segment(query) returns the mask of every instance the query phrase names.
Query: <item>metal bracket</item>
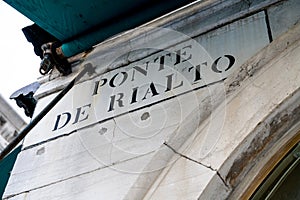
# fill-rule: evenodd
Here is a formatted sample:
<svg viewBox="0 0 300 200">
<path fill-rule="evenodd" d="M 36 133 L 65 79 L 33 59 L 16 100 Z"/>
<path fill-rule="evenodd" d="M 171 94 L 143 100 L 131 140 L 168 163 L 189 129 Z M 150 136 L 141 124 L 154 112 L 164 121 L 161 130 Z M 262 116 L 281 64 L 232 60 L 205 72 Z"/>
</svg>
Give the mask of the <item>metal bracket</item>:
<svg viewBox="0 0 300 200">
<path fill-rule="evenodd" d="M 25 115 L 31 118 L 33 115 L 34 110 L 37 102 L 35 98 L 33 96 L 36 91 L 40 86 L 41 85 L 37 82 L 35 82 L 22 88 L 13 93 L 10 97 L 10 99 L 15 99 L 17 104 L 20 108 L 24 108 Z"/>
<path fill-rule="evenodd" d="M 43 58 L 40 65 L 40 70 L 39 70 L 42 75 L 44 75 L 48 73 L 49 73 L 55 66 L 57 70 L 65 76 L 71 73 L 72 72 L 70 64 L 64 56 L 63 56 L 60 45 L 58 42 L 48 42 L 50 43 L 43 44 L 41 48 L 42 48 L 43 52 Z"/>
</svg>

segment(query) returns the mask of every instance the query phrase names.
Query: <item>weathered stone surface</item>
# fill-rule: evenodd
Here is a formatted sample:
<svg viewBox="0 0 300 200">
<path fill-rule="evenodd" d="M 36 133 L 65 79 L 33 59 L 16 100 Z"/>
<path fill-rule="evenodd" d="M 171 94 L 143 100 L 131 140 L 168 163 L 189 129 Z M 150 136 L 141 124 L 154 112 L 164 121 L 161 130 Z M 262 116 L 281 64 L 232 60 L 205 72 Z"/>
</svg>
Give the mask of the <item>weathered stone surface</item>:
<svg viewBox="0 0 300 200">
<path fill-rule="evenodd" d="M 299 103 L 296 102 L 299 97 L 298 89 L 300 85 L 298 78 L 300 72 L 298 66 L 300 66 L 300 60 L 297 56 L 300 52 L 300 40 L 294 40 L 291 34 L 287 33 L 295 43 L 287 48 L 284 52 L 273 50 L 272 54 L 266 49 L 257 55 L 257 58 L 267 54 L 270 58 L 265 58 L 268 62 L 263 62 L 255 72 L 244 80 L 235 91 L 226 102 L 226 105 L 222 105 L 212 113 L 212 117 L 207 120 L 213 120 L 213 125 L 222 124 L 221 133 L 210 131 L 210 133 L 215 133 L 214 142 L 207 146 L 208 141 L 207 132 L 215 127 L 209 126 L 207 122 L 202 123 L 194 135 L 179 149 L 178 153 L 203 165 L 214 170 L 218 170 L 219 174 L 214 177 L 205 189 L 199 199 L 206 199 L 212 196 L 212 191 L 217 189 L 221 191 L 214 195 L 214 199 L 225 199 L 230 193 L 232 189 L 239 180 L 244 186 L 250 183 L 242 179 L 252 165 L 263 167 L 264 164 L 254 164 L 261 161 L 254 161 L 257 157 L 273 145 L 280 142 L 283 144 L 290 138 L 294 137 L 295 131 L 285 135 L 283 142 L 280 137 L 299 120 Z M 273 48 L 275 46 L 280 46 L 288 40 L 284 36 L 266 48 Z M 218 118 L 222 109 L 226 109 L 226 118 Z M 262 155 L 265 163 L 271 157 L 268 155 Z M 232 198 L 237 199 L 241 198 L 241 191 Z M 247 180 L 256 181 L 253 177 L 248 177 Z M 258 174 L 258 170 L 251 174 Z M 294 32 L 300 29 L 290 30 Z M 168 174 L 163 177 L 169 178 Z M 280 134 L 275 134 L 279 130 Z M 276 154 L 276 150 L 271 153 Z M 161 186 L 152 186 L 158 188 Z M 233 80 L 236 76 L 232 76 Z M 283 101 L 285 103 L 282 108 Z"/>
<path fill-rule="evenodd" d="M 190 199 L 197 199 L 208 182 L 212 177 L 216 173 L 211 170 L 205 167 L 198 163 L 192 161 L 185 158 L 180 158 L 171 166 L 163 171 L 156 181 L 153 185 L 155 189 L 149 191 L 144 199 L 179 199 L 177 200 L 185 199 L 189 200 Z"/>
<path fill-rule="evenodd" d="M 30 191 L 51 184 L 69 179 L 76 176 L 80 176 L 91 171 L 97 170 L 101 170 L 107 167 L 126 173 L 135 173 L 135 174 L 160 170 L 168 164 L 173 152 L 162 146 L 164 140 L 153 138 L 147 140 L 128 135 L 117 128 L 113 121 L 109 121 L 104 123 L 82 130 L 68 136 L 62 137 L 25 150 L 21 152 L 16 162 L 17 164 L 12 173 L 6 192 L 7 195 L 15 194 L 21 191 Z M 163 135 L 168 133 L 170 134 L 177 128 L 172 126 L 167 128 L 160 134 Z M 154 155 L 158 153 L 157 160 L 150 161 Z M 118 165 L 118 163 L 122 163 L 127 161 L 128 165 Z M 143 162 L 139 162 L 139 157 L 144 157 Z M 148 167 L 148 162 L 152 163 Z"/>
<path fill-rule="evenodd" d="M 288 1 L 283 1 L 267 9 L 272 35 L 274 39 L 278 37 L 282 34 L 286 32 L 296 24 L 300 21 L 300 14 L 299 9 L 300 11 L 300 5 L 298 0 L 290 0 Z"/>
<path fill-rule="evenodd" d="M 300 85 L 298 77 L 300 73 L 298 66 L 300 65 L 300 58 L 297 56 L 300 52 L 300 48 L 295 44 L 263 67 L 265 69 L 258 74 L 248 79 L 244 84 L 241 91 L 229 99 L 228 104 L 226 104 L 226 120 L 222 121 L 215 121 L 215 123 L 220 123 L 224 124 L 221 132 L 217 136 L 217 141 L 215 147 L 206 155 L 201 155 L 197 149 L 193 148 L 188 152 L 186 154 L 194 159 L 203 162 L 217 170 L 235 148 L 256 126 L 263 119 L 279 104 L 286 99 L 286 97 L 293 93 Z M 203 138 L 199 137 L 195 142 L 194 146 L 203 146 Z M 201 126 L 199 130 L 206 131 L 210 129 L 204 123 L 202 128 Z"/>
<path fill-rule="evenodd" d="M 194 39 L 201 44 L 213 59 L 218 58 L 222 54 L 226 54 L 233 55 L 236 59 L 236 67 L 240 67 L 245 61 L 251 57 L 261 49 L 266 46 L 269 42 L 267 27 L 265 20 L 265 15 L 262 11 L 258 13 L 243 19 L 234 22 L 228 25 L 219 28 Z"/>
<path fill-rule="evenodd" d="M 26 199 L 117 199 L 122 199 L 130 188 L 134 182 L 134 180 L 139 176 L 136 174 L 127 173 L 118 171 L 112 168 L 106 167 L 108 168 L 93 171 L 61 181 L 56 182 L 31 191 L 26 194 Z M 140 159 L 138 163 L 142 164 L 144 159 Z M 14 199 L 21 199 L 22 197 L 20 194 L 18 197 Z"/>
<path fill-rule="evenodd" d="M 230 10 L 223 15 L 217 14 L 216 18 L 221 16 L 228 17 L 211 26 L 218 28 L 211 31 L 207 25 L 202 29 L 210 31 L 198 36 L 202 17 L 190 16 L 186 19 L 187 31 L 208 51 L 193 57 L 189 63 L 178 67 L 178 59 L 190 60 L 188 52 L 181 54 L 181 58 L 174 54 L 167 64 L 170 70 L 164 77 L 177 70 L 182 74 L 189 71 L 190 63 L 194 64 L 194 57 L 209 59 L 200 75 L 207 75 L 205 82 L 212 84 L 207 87 L 204 83 L 198 88 L 194 83 L 184 86 L 178 92 L 168 93 L 161 98 L 156 98 L 152 89 L 152 99 L 143 101 L 139 106 L 121 107 L 108 114 L 101 110 L 103 105 L 108 105 L 109 98 L 103 101 L 98 97 L 92 97 L 96 93 L 108 98 L 115 92 L 130 93 L 135 86 L 132 82 L 119 90 L 115 87 L 112 91 L 95 90 L 95 81 L 102 77 L 113 77 L 115 72 L 128 72 L 134 67 L 150 59 L 158 61 L 163 53 L 178 52 L 178 47 L 186 48 L 188 43 L 182 43 L 182 37 L 170 37 L 164 34 L 166 30 L 160 29 L 161 38 L 157 39 L 157 35 L 145 34 L 119 45 L 110 44 L 96 47 L 93 52 L 87 55 L 84 62 L 78 64 L 78 70 L 88 63 L 96 67 L 97 75 L 85 76 L 26 138 L 23 151 L 19 155 L 4 196 L 9 199 L 143 199 L 184 199 L 209 198 L 213 188 L 219 188 L 220 192 L 212 197 L 221 199 L 229 194 L 251 161 L 261 152 L 264 145 L 270 141 L 267 134 L 271 127 L 261 122 L 299 88 L 300 44 L 294 36 L 297 31 L 286 38 L 276 40 L 253 58 L 249 59 L 268 44 L 269 40 L 265 12 L 256 12 L 276 1 L 234 1 L 222 4 L 215 1 L 206 1 L 219 6 L 218 10 L 223 10 L 231 5 L 242 5 L 238 11 Z M 43 85 L 38 96 L 49 95 L 40 99 L 36 112 L 38 112 L 55 96 L 55 92 L 75 76 L 64 78 L 57 78 Z M 231 55 L 237 58 L 233 69 L 220 74 L 217 78 L 206 72 L 212 69 L 213 61 L 224 55 Z M 159 90 L 167 82 L 159 77 L 157 72 L 149 72 L 151 78 L 141 76 L 138 83 L 143 86 L 150 81 L 157 82 Z M 72 112 L 72 119 L 64 129 L 63 122 L 56 126 L 55 122 L 62 119 L 65 112 Z M 256 138 L 248 135 L 260 126 L 265 132 Z M 233 155 L 242 155 L 249 160 L 244 167 L 244 160 L 235 159 Z M 174 82 L 180 82 L 181 75 L 174 75 Z M 244 151 L 237 148 L 243 145 L 251 147 Z M 150 46 L 156 48 L 159 52 L 145 49 Z M 185 75 L 185 83 L 191 80 L 191 76 Z M 199 27 L 192 30 L 199 21 Z M 248 65 L 240 66 L 248 60 Z M 88 109 L 92 110 L 87 118 Z M 146 95 L 151 93 L 145 89 Z M 123 79 L 117 79 L 121 84 Z M 204 12 L 213 13 L 213 10 Z M 292 41 L 292 45 L 286 41 Z M 227 165 L 222 167 L 226 161 Z"/>
</svg>

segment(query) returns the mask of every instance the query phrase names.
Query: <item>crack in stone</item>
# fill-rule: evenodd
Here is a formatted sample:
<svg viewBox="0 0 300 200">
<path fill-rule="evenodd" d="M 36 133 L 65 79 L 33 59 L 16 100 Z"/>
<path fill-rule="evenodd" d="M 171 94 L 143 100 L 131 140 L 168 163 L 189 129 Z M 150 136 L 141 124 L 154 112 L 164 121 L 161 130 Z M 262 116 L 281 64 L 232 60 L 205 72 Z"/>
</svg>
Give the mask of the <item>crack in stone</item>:
<svg viewBox="0 0 300 200">
<path fill-rule="evenodd" d="M 115 122 L 115 118 L 112 118 L 113 121 L 115 126 L 114 127 L 112 133 L 112 137 L 110 143 L 111 141 L 111 146 L 109 155 L 110 157 L 110 161 L 112 164 L 112 154 L 113 148 L 114 144 L 113 146 L 113 141 L 115 137 L 115 132 L 117 125 L 116 120 Z"/>
<path fill-rule="evenodd" d="M 226 187 L 229 188 L 228 184 L 226 182 L 221 175 L 218 170 L 214 169 L 210 166 L 204 164 L 187 156 L 181 153 L 180 153 L 177 151 L 175 149 L 165 142 L 164 141 L 164 145 L 171 149 L 174 153 L 179 155 L 180 156 L 193 162 L 198 164 L 211 170 L 215 172 L 216 172 L 216 173 Z"/>
</svg>

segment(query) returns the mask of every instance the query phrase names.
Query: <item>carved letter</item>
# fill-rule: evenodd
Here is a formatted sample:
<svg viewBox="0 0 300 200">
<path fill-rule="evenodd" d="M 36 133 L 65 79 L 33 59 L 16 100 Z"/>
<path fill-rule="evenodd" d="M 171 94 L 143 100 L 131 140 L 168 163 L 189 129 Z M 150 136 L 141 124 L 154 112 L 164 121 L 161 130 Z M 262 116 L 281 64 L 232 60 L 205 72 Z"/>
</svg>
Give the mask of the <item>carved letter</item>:
<svg viewBox="0 0 300 200">
<path fill-rule="evenodd" d="M 132 97 L 130 105 L 131 104 L 138 102 L 137 101 L 137 95 L 138 87 L 136 87 L 131 90 L 133 90 L 132 93 Z"/>
<path fill-rule="evenodd" d="M 57 117 L 54 128 L 52 131 L 55 131 L 64 127 L 67 125 L 71 118 L 71 114 L 68 112 L 64 112 L 66 113 L 63 113 L 57 116 Z M 59 123 L 61 118 L 61 116 L 65 115 L 66 115 L 66 119 L 64 123 L 59 127 Z"/>
<path fill-rule="evenodd" d="M 85 120 L 88 119 L 88 115 L 89 116 L 87 111 L 88 110 L 86 109 L 91 107 L 91 104 L 87 104 L 87 105 L 77 108 L 76 116 L 75 117 L 75 121 L 72 123 L 74 124 Z"/>
<path fill-rule="evenodd" d="M 101 85 L 100 83 L 99 85 L 100 81 L 95 81 L 95 85 L 94 90 L 92 96 L 99 94 L 98 93 L 98 88 L 106 84 L 107 80 L 105 77 L 104 79 L 100 79 L 103 81 Z"/>
<path fill-rule="evenodd" d="M 235 62 L 235 58 L 231 55 L 225 55 L 224 57 L 228 58 L 229 62 L 228 67 L 223 71 L 228 71 L 233 65 Z M 223 57 L 220 57 L 216 59 L 212 65 L 212 70 L 217 73 L 221 73 L 223 72 L 219 69 L 217 67 L 219 60 Z"/>
<path fill-rule="evenodd" d="M 159 59 L 159 63 L 160 65 L 158 71 L 164 70 L 165 62 L 165 60 L 166 56 L 171 57 L 171 53 L 167 53 L 169 54 L 163 55 L 154 59 L 154 63 L 155 62 Z"/>
<path fill-rule="evenodd" d="M 151 93 L 152 93 L 152 97 L 159 94 L 156 90 L 155 85 L 154 86 L 153 82 L 151 82 L 150 86 L 147 90 L 142 100 L 145 100 L 146 99 L 148 94 Z"/>
<path fill-rule="evenodd" d="M 116 78 L 119 74 L 123 74 L 123 78 L 122 81 L 117 85 L 119 86 L 123 84 L 126 80 L 128 76 L 129 75 L 125 72 L 120 72 L 122 73 L 118 73 L 113 76 L 110 81 L 109 84 L 111 87 L 116 87 L 117 86 L 114 82 Z"/>
<path fill-rule="evenodd" d="M 175 65 L 176 65 L 183 62 L 190 60 L 192 58 L 192 54 L 190 52 L 188 57 L 185 56 L 187 56 L 187 51 L 181 51 L 181 49 L 178 50 L 174 52 L 176 52 L 176 60 L 174 64 Z M 182 50 L 184 50 L 188 48 L 191 49 L 192 47 L 192 45 L 189 45 L 182 48 Z M 186 58 L 183 58 L 184 55 Z"/>
<path fill-rule="evenodd" d="M 110 96 L 110 105 L 108 111 L 109 112 L 113 110 L 114 110 L 114 105 L 115 101 L 118 102 L 118 106 L 121 107 L 123 107 L 124 106 L 122 98 L 124 97 L 124 94 L 122 93 L 118 93 L 119 97 L 120 98 L 116 100 L 116 95 L 114 95 Z"/>
<path fill-rule="evenodd" d="M 148 68 L 149 61 L 145 63 L 146 65 L 145 69 L 144 69 L 139 66 L 134 66 L 133 69 L 132 77 L 131 81 L 134 81 L 135 79 L 135 72 L 137 71 L 142 74 L 146 77 L 147 76 Z"/>
<path fill-rule="evenodd" d="M 166 92 L 171 90 L 174 89 L 181 87 L 183 85 L 183 81 L 180 82 L 177 86 L 173 87 L 172 88 L 173 84 L 173 74 L 166 76 L 167 78 L 167 87 L 165 91 Z"/>
<path fill-rule="evenodd" d="M 199 64 L 200 65 L 198 65 L 194 67 L 190 67 L 188 70 L 189 72 L 193 69 L 195 68 L 195 77 L 194 82 L 196 82 L 202 79 L 201 76 L 200 67 L 201 69 L 201 64 Z M 203 63 L 202 64 L 203 65 L 207 66 L 207 62 L 205 62 Z"/>
</svg>

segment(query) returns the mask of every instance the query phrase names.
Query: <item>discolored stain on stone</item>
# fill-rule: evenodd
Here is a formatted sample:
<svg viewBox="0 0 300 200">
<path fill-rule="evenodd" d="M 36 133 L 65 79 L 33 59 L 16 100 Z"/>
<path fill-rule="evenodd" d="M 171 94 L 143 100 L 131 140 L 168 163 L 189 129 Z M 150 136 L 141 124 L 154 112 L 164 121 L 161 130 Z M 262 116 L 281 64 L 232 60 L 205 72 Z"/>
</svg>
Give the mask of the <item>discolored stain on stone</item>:
<svg viewBox="0 0 300 200">
<path fill-rule="evenodd" d="M 242 174 L 245 174 L 255 164 L 254 159 L 257 159 L 262 153 L 267 151 L 272 145 L 270 144 L 274 143 L 284 135 L 289 129 L 295 123 L 300 120 L 300 107 L 299 102 L 296 105 L 290 104 L 291 108 L 287 109 L 287 108 L 283 109 L 280 113 L 278 106 L 274 112 L 279 112 L 274 115 L 270 115 L 269 119 L 264 120 L 266 121 L 258 124 L 253 132 L 256 134 L 255 136 L 239 157 L 235 159 L 226 177 L 226 182 L 235 187 L 242 178 Z"/>
<path fill-rule="evenodd" d="M 265 146 L 270 140 L 272 136 L 270 134 L 270 129 L 269 125 L 264 123 L 260 123 L 257 127 L 257 128 L 262 130 L 261 131 L 251 142 L 246 151 L 243 152 L 240 157 L 236 159 L 230 169 L 226 177 L 226 181 L 227 183 L 228 181 L 231 186 L 235 185 L 236 180 L 238 176 L 239 176 L 246 166 L 248 166 L 251 161 L 260 153 Z"/>
</svg>

